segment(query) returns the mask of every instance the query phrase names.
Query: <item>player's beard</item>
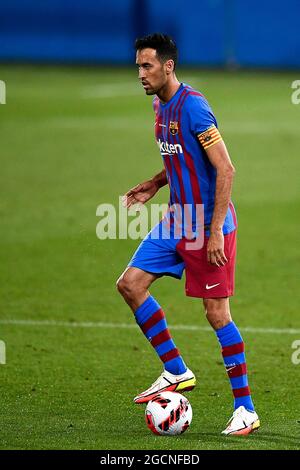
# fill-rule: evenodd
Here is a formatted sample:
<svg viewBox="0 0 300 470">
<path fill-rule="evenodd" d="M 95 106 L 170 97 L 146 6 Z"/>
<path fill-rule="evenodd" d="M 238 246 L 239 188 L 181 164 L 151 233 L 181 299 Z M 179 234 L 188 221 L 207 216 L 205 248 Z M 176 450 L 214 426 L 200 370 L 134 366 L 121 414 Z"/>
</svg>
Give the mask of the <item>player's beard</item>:
<svg viewBox="0 0 300 470">
<path fill-rule="evenodd" d="M 156 95 L 161 90 L 161 86 L 152 87 L 149 84 L 149 88 L 145 89 L 146 94 L 150 96 L 152 95 Z"/>
<path fill-rule="evenodd" d="M 147 95 L 152 95 L 156 94 L 156 90 L 148 83 L 146 84 L 145 85 L 148 88 L 144 88 L 145 93 Z M 143 88 L 144 86 L 144 85 L 142 82 Z"/>
<path fill-rule="evenodd" d="M 156 93 L 156 91 L 152 89 L 146 89 L 145 91 L 147 96 L 148 94 L 149 96 L 157 94 Z"/>
</svg>

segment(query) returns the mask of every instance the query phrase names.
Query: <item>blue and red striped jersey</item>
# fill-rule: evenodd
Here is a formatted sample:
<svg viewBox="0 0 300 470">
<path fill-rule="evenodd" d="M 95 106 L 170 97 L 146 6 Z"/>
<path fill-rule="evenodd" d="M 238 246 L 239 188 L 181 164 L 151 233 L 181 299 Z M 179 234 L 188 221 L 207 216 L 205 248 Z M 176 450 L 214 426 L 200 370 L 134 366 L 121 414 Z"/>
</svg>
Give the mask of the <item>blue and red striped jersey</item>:
<svg viewBox="0 0 300 470">
<path fill-rule="evenodd" d="M 220 136 L 217 130 L 217 121 L 206 99 L 202 94 L 183 82 L 178 90 L 168 102 L 164 104 L 156 96 L 153 101 L 153 106 L 155 113 L 155 137 L 163 159 L 170 190 L 170 197 L 169 206 L 177 204 L 183 207 L 188 204 L 192 207 L 193 229 L 196 225 L 196 213 L 195 208 L 197 204 L 204 204 L 204 225 L 210 225 L 214 208 L 216 180 L 216 171 L 206 155 L 205 146 L 199 143 L 211 139 L 212 144 L 219 139 L 213 135 L 214 131 Z M 234 230 L 237 226 L 235 211 L 232 202 L 230 203 L 223 227 L 223 233 L 227 234 Z M 203 140 L 198 136 L 212 128 L 212 135 L 203 134 Z"/>
</svg>

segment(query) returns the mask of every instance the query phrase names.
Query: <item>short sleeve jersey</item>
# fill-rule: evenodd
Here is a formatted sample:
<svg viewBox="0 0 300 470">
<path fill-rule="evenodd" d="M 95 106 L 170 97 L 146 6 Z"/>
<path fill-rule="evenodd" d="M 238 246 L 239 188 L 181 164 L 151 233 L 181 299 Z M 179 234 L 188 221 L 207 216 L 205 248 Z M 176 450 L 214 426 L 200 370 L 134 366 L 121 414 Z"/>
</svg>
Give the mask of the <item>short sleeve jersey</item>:
<svg viewBox="0 0 300 470">
<path fill-rule="evenodd" d="M 222 139 L 218 130 L 218 125 L 215 117 L 206 99 L 202 94 L 183 82 L 169 102 L 163 104 L 156 96 L 153 101 L 153 106 L 155 113 L 155 137 L 163 160 L 170 189 L 170 198 L 169 205 L 179 204 L 181 206 L 188 205 L 192 206 L 193 227 L 196 223 L 196 206 L 201 203 L 204 207 L 204 224 L 208 226 L 211 222 L 215 203 L 216 171 L 207 156 L 206 149 L 218 142 Z M 234 230 L 237 225 L 236 216 L 233 204 L 230 202 L 223 226 L 223 233 L 227 234 Z"/>
</svg>

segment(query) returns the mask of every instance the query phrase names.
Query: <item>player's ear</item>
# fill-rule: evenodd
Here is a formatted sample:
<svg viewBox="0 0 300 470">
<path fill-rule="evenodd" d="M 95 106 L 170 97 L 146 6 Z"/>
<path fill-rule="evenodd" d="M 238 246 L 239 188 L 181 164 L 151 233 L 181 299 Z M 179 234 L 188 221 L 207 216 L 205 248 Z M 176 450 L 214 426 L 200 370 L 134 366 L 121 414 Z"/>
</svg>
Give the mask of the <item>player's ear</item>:
<svg viewBox="0 0 300 470">
<path fill-rule="evenodd" d="M 174 72 L 174 61 L 171 59 L 170 59 L 165 62 L 165 66 L 167 75 L 168 75 Z"/>
</svg>

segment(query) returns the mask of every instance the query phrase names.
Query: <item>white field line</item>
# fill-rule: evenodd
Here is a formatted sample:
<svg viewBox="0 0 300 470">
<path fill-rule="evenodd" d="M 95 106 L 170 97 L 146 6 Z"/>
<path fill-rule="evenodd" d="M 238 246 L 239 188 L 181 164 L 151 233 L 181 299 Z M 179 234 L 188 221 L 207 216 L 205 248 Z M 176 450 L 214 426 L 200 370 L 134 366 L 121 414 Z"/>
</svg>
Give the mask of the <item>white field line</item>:
<svg viewBox="0 0 300 470">
<path fill-rule="evenodd" d="M 32 326 L 48 326 L 74 328 L 92 328 L 115 329 L 133 329 L 138 327 L 135 323 L 120 323 L 98 322 L 73 322 L 49 320 L 36 320 L 0 319 L 0 324 L 5 325 Z M 241 327 L 240 330 L 244 332 L 258 334 L 300 334 L 300 329 L 286 328 L 267 328 L 245 327 Z M 189 325 L 170 325 L 170 329 L 174 330 L 189 331 L 213 331 L 211 327 L 207 326 Z"/>
</svg>

